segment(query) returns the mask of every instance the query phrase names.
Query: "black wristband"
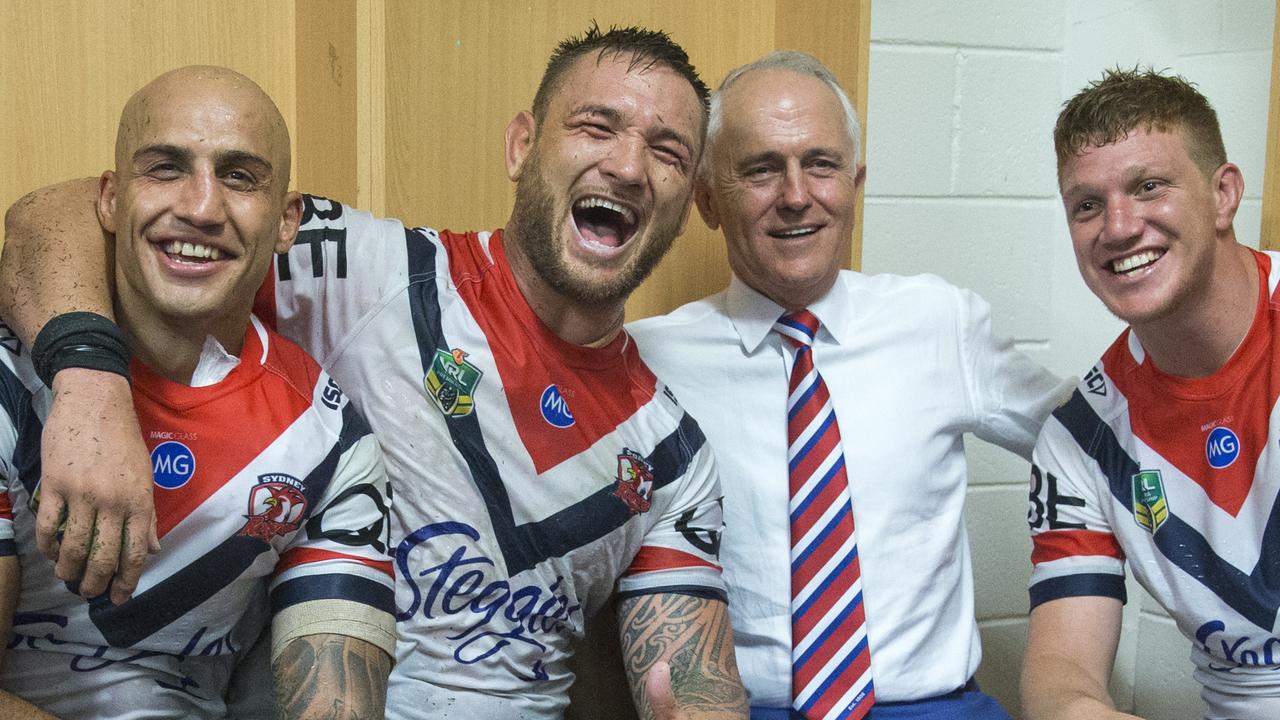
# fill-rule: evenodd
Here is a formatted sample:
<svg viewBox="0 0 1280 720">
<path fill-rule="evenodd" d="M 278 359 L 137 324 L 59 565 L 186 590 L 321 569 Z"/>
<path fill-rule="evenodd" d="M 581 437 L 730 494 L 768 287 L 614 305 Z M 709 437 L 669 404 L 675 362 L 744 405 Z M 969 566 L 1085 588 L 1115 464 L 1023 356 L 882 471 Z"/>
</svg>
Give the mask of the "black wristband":
<svg viewBox="0 0 1280 720">
<path fill-rule="evenodd" d="M 58 371 L 72 366 L 116 373 L 128 379 L 130 353 L 122 330 L 108 318 L 91 312 L 70 312 L 56 316 L 47 322 L 37 336 L 32 348 L 32 359 L 37 375 L 46 386 L 52 386 L 53 378 Z"/>
</svg>

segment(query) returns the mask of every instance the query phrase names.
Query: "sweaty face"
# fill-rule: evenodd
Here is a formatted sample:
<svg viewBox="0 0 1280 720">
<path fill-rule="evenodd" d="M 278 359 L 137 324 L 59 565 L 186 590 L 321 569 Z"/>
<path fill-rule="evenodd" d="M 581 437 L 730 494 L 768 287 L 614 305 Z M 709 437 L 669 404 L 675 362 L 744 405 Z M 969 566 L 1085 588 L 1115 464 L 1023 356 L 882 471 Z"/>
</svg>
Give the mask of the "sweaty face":
<svg viewBox="0 0 1280 720">
<path fill-rule="evenodd" d="M 761 70 L 743 76 L 722 96 L 722 127 L 713 150 L 711 176 L 699 195 L 699 208 L 711 227 L 722 227 L 727 242 L 730 265 L 739 279 L 789 310 L 802 309 L 828 292 L 841 268 L 849 259 L 855 220 L 855 194 L 861 179 L 842 106 L 834 93 L 818 78 L 780 70 Z"/>
<path fill-rule="evenodd" d="M 1060 171 L 1060 185 L 1078 267 L 1087 285 L 1117 317 L 1136 327 L 1165 319 L 1195 306 L 1204 295 L 1223 244 L 1215 242 L 1216 178 L 1206 178 L 1189 156 L 1181 129 L 1170 132 L 1134 130 L 1124 139 L 1108 145 L 1090 147 L 1064 164 Z"/>
<path fill-rule="evenodd" d="M 296 214 L 289 221 L 284 187 L 288 171 L 288 140 L 273 104 L 258 92 L 246 91 L 225 80 L 172 77 L 152 83 L 127 109 L 117 155 L 117 172 L 105 175 L 99 205 L 105 226 L 116 234 L 118 298 L 125 315 L 195 327 L 227 343 L 226 334 L 238 342 L 254 294 L 276 249 L 287 249 L 296 228 Z"/>
<path fill-rule="evenodd" d="M 563 299 L 576 303 L 611 303 L 624 300 L 654 267 L 683 227 L 689 208 L 692 171 L 701 147 L 701 107 L 689 82 L 664 66 L 630 68 L 630 54 L 599 57 L 593 54 L 581 58 L 562 78 L 543 119 L 513 172 L 517 181 L 515 206 L 507 236 L 527 259 L 541 282 Z"/>
</svg>

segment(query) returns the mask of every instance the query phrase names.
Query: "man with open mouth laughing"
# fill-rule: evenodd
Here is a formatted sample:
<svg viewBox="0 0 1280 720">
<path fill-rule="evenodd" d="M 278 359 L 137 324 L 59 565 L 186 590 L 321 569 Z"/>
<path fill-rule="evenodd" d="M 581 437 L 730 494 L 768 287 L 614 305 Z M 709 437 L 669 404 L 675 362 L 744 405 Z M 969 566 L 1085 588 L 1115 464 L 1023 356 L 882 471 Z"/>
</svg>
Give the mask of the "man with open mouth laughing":
<svg viewBox="0 0 1280 720">
<path fill-rule="evenodd" d="M 1111 70 L 1067 102 L 1054 129 L 1059 184 L 1078 267 L 1086 284 L 1114 315 L 1130 324 L 1046 424 L 1035 449 L 1028 517 L 1034 542 L 1029 639 L 1021 686 L 1028 718 L 1131 717 L 1115 711 L 1107 688 L 1121 630 L 1125 561 L 1140 584 L 1159 602 L 1191 643 L 1191 657 L 1210 718 L 1280 718 L 1280 637 L 1277 633 L 1280 493 L 1276 399 L 1280 393 L 1279 254 L 1254 251 L 1238 242 L 1232 224 L 1244 190 L 1241 170 L 1227 160 L 1216 114 L 1205 97 L 1184 79 L 1146 70 Z"/>
<path fill-rule="evenodd" d="M 396 568 L 397 658 L 388 688 L 387 718 L 549 719 L 563 717 L 572 675 L 566 663 L 587 619 L 616 595 L 621 651 L 641 717 L 742 720 L 746 701 L 738 678 L 718 558 L 722 521 L 718 478 L 703 433 L 643 362 L 622 326 L 624 302 L 682 230 L 689 212 L 692 178 L 702 147 L 707 91 L 682 50 L 661 31 L 592 28 L 584 37 L 567 39 L 554 52 L 529 112 L 520 112 L 506 128 L 504 160 L 517 193 L 506 231 L 458 233 L 402 226 L 325 199 L 304 196 L 299 246 L 278 258 L 259 293 L 259 311 L 316 355 L 361 408 L 383 447 L 395 493 L 389 542 Z M 89 275 L 93 255 L 69 225 L 80 213 L 73 198 L 52 202 L 46 196 L 11 216 L 5 276 L 17 290 L 8 298 L 24 335 L 67 306 L 108 312 L 105 290 L 70 285 Z M 107 379 L 92 386 L 114 414 L 126 405 Z M 58 217 L 57 243 L 72 257 L 36 249 Z M 94 496 L 109 499 L 121 489 L 97 481 Z M 133 449 L 137 439 L 115 436 L 112 442 Z M 207 263 L 170 256 L 167 263 Z M 59 432 L 80 432 L 75 419 Z"/>
</svg>

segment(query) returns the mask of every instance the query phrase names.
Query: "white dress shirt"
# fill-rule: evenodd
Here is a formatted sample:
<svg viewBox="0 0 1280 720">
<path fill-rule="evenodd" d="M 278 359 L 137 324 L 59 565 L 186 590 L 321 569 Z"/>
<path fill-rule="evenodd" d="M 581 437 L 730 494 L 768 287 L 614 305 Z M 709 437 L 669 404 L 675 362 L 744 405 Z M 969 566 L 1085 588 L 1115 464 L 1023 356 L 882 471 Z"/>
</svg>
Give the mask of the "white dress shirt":
<svg viewBox="0 0 1280 720">
<path fill-rule="evenodd" d="M 832 395 L 846 458 L 863 582 L 875 690 L 879 702 L 921 699 L 952 691 L 964 685 L 978 667 L 982 654 L 975 620 L 970 553 L 962 517 L 967 476 L 962 434 L 969 432 L 1028 458 L 1042 422 L 1071 388 L 991 333 L 989 305 L 972 292 L 955 287 L 934 276 L 868 276 L 843 270 L 829 293 L 809 308 L 822 322 L 814 343 L 814 360 Z M 701 424 L 722 472 L 726 527 L 721 550 L 740 671 L 753 706 L 788 707 L 791 699 L 790 594 L 786 411 L 791 352 L 771 326 L 784 309 L 735 278 L 724 292 L 629 326 L 644 359 Z"/>
</svg>

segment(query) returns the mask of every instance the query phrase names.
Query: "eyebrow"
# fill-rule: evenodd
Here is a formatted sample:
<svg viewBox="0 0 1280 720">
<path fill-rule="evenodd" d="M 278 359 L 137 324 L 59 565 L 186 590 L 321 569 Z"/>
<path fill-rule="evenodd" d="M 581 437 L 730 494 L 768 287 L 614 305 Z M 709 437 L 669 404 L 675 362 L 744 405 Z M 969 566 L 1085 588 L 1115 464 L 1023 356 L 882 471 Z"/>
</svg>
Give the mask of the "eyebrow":
<svg viewBox="0 0 1280 720">
<path fill-rule="evenodd" d="M 1159 171 L 1145 165 L 1127 169 L 1122 175 L 1122 187 L 1128 188 L 1140 181 L 1153 175 L 1163 175 Z M 1077 183 L 1063 190 L 1062 195 L 1064 199 L 1070 198 L 1080 195 L 1089 195 L 1098 193 L 1097 186 L 1090 183 Z"/>
<path fill-rule="evenodd" d="M 583 114 L 597 115 L 601 116 L 615 124 L 623 124 L 623 114 L 615 108 L 603 105 L 586 103 L 577 107 L 570 113 L 570 117 Z M 673 140 L 681 145 L 692 155 L 695 151 L 691 140 L 683 134 L 671 127 L 665 124 L 648 134 L 649 139 L 664 140 Z"/>
<path fill-rule="evenodd" d="M 271 163 L 265 158 L 254 153 L 240 150 L 221 150 L 214 153 L 214 160 L 217 165 L 235 164 L 252 165 L 258 165 L 269 173 L 274 169 Z M 133 155 L 134 162 L 148 155 L 155 155 L 168 157 L 188 163 L 194 159 L 194 154 L 184 146 L 160 143 L 144 146 L 138 149 Z"/>
<path fill-rule="evenodd" d="M 783 154 L 774 150 L 765 150 L 741 158 L 736 165 L 740 168 L 762 162 L 777 162 L 785 159 Z M 826 157 L 840 160 L 842 162 L 847 162 L 847 156 L 839 150 L 831 147 L 819 147 L 806 150 L 800 158 L 802 162 L 808 161 L 815 158 Z"/>
</svg>

